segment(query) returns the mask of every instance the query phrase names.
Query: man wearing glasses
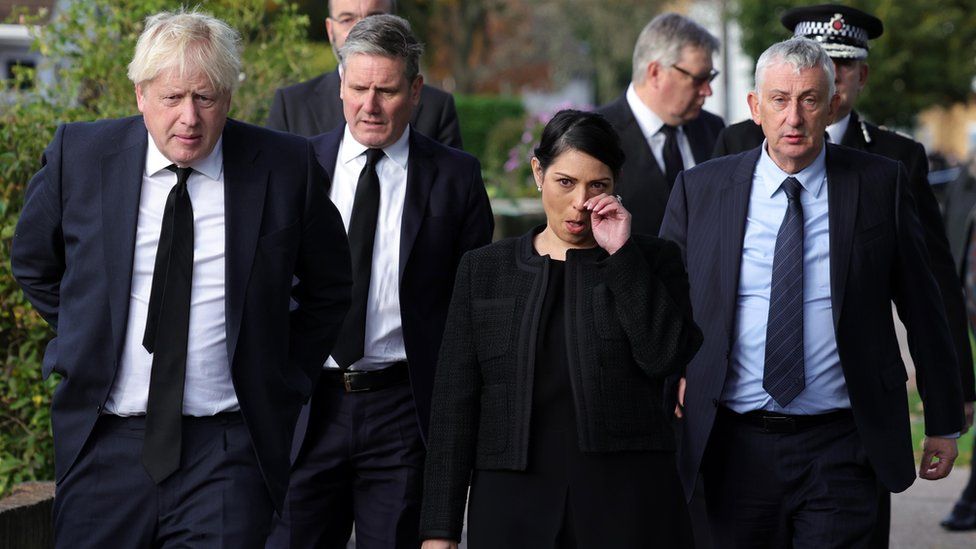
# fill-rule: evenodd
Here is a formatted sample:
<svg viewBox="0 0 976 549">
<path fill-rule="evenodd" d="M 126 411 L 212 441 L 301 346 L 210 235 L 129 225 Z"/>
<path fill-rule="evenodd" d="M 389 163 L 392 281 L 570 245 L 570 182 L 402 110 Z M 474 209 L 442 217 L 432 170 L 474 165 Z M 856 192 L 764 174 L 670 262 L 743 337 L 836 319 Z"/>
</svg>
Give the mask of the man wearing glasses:
<svg viewBox="0 0 976 549">
<path fill-rule="evenodd" d="M 301 83 L 276 90 L 266 125 L 270 128 L 310 137 L 326 132 L 345 122 L 342 105 L 339 95 L 342 68 L 337 69 Z M 445 145 L 459 149 L 463 146 L 453 97 L 448 93 L 427 85 L 423 85 L 419 104 L 414 109 L 410 123 L 413 129 Z M 396 0 L 328 0 L 329 15 L 326 20 L 326 28 L 333 54 L 343 45 L 349 32 L 356 23 L 369 15 L 396 14 Z"/>
<path fill-rule="evenodd" d="M 632 231 L 639 233 L 657 235 L 673 184 L 678 173 L 710 158 L 717 136 L 724 126 L 721 118 L 702 109 L 705 99 L 713 94 L 710 84 L 719 72 L 713 68 L 712 55 L 719 47 L 719 40 L 692 20 L 674 13 L 658 15 L 646 25 L 638 37 L 634 50 L 632 82 L 623 96 L 597 110 L 607 118 L 620 135 L 627 159 L 614 186 L 632 214 Z"/>
</svg>

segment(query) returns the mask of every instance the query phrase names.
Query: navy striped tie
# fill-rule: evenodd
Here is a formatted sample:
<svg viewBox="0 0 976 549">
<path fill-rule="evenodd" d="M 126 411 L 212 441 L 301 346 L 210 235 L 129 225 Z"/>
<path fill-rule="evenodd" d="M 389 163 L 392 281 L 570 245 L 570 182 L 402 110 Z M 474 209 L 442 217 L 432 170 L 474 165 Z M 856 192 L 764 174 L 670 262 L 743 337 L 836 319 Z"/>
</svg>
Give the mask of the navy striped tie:
<svg viewBox="0 0 976 549">
<path fill-rule="evenodd" d="M 788 207 L 777 236 L 773 262 L 768 320 L 767 325 L 763 387 L 779 405 L 785 407 L 805 388 L 804 368 L 803 319 L 803 214 L 800 198 L 801 186 L 797 178 L 789 177 L 781 184 L 788 198 Z"/>
</svg>

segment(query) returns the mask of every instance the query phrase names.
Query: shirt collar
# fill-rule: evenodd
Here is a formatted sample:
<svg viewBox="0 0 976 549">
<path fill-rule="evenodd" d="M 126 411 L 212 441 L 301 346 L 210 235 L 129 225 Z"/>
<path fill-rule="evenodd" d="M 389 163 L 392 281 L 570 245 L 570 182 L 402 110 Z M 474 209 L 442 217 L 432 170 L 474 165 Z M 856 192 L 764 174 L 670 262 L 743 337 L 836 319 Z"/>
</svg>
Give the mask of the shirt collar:
<svg viewBox="0 0 976 549">
<path fill-rule="evenodd" d="M 221 136 L 208 156 L 191 164 L 193 169 L 213 180 L 219 180 L 221 175 L 223 166 L 222 155 L 222 136 Z M 145 175 L 150 177 L 172 165 L 174 162 L 165 157 L 162 152 L 158 149 L 151 135 L 149 135 L 146 156 L 145 171 Z"/>
<path fill-rule="evenodd" d="M 798 173 L 789 174 L 779 168 L 768 154 L 766 141 L 764 141 L 761 150 L 761 155 L 756 167 L 756 171 L 769 196 L 773 196 L 781 187 L 782 182 L 788 177 L 795 177 L 809 194 L 817 198 L 822 190 L 826 175 L 826 164 L 825 157 L 826 145 L 823 146 L 820 152 L 813 162 Z"/>
<path fill-rule="evenodd" d="M 626 99 L 643 134 L 646 140 L 650 140 L 651 137 L 659 132 L 664 123 L 662 119 L 642 102 L 637 94 L 632 82 L 626 92 Z M 681 126 L 677 128 L 681 132 Z"/>
<path fill-rule="evenodd" d="M 407 164 L 409 153 L 409 135 L 411 130 L 409 124 L 399 139 L 394 143 L 384 148 L 385 157 L 390 159 L 405 170 L 407 168 Z M 345 164 L 362 155 L 368 148 L 355 140 L 347 124 L 345 127 L 344 133 L 338 156 L 339 161 Z"/>
<path fill-rule="evenodd" d="M 826 132 L 829 134 L 831 142 L 837 144 L 841 144 L 843 138 L 849 126 L 851 118 L 851 113 L 844 117 L 844 118 L 830 125 L 826 128 Z"/>
</svg>

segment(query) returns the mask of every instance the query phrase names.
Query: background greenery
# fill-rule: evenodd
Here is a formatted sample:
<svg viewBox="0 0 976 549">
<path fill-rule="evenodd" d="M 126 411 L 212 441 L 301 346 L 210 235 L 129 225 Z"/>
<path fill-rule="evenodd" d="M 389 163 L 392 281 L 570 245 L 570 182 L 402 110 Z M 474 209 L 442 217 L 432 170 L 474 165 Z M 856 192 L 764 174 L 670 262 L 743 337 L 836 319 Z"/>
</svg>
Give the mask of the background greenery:
<svg viewBox="0 0 976 549">
<path fill-rule="evenodd" d="M 858 8 L 880 18 L 885 26 L 883 36 L 872 41 L 869 58 L 870 72 L 868 85 L 856 107 L 875 123 L 906 128 L 913 127 L 916 113 L 930 106 L 946 106 L 969 99 L 976 70 L 976 13 L 972 0 L 928 0 L 924 2 L 907 2 L 903 0 L 848 0 L 840 3 Z M 780 24 L 780 16 L 788 8 L 816 3 L 808 0 L 736 0 L 734 12 L 742 32 L 742 48 L 754 60 L 770 45 L 793 35 Z"/>
</svg>

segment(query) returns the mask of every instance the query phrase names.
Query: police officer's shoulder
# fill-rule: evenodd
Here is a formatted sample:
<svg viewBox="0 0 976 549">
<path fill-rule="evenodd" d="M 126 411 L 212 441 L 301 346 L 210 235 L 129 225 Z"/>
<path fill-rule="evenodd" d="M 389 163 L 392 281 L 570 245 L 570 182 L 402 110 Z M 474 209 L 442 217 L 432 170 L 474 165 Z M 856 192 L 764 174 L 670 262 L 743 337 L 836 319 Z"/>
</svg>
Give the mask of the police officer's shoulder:
<svg viewBox="0 0 976 549">
<path fill-rule="evenodd" d="M 904 133 L 891 130 L 883 126 L 878 126 L 872 123 L 862 120 L 861 123 L 871 138 L 871 142 L 868 147 L 874 146 L 885 149 L 910 151 L 918 147 L 918 143 L 909 135 Z"/>
</svg>

